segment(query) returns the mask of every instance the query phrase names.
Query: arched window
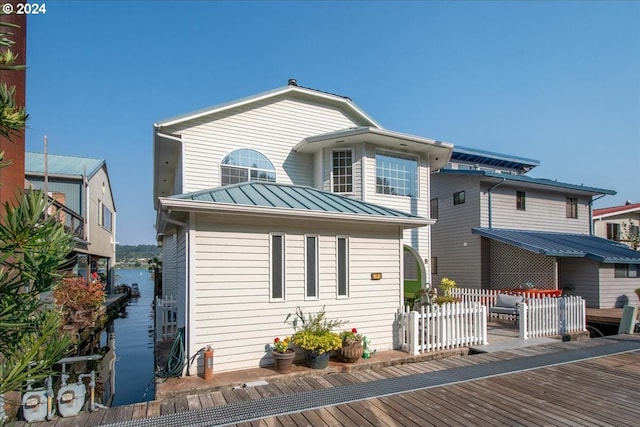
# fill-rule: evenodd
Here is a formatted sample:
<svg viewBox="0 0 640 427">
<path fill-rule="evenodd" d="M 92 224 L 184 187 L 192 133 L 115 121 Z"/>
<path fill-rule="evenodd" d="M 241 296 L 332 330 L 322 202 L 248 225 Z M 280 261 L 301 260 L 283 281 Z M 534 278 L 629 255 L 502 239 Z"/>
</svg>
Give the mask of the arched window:
<svg viewBox="0 0 640 427">
<path fill-rule="evenodd" d="M 263 181 L 276 182 L 276 177 L 275 168 L 269 159 L 261 153 L 251 149 L 239 149 L 230 153 L 222 160 L 221 167 L 221 186 L 250 181 Z"/>
</svg>

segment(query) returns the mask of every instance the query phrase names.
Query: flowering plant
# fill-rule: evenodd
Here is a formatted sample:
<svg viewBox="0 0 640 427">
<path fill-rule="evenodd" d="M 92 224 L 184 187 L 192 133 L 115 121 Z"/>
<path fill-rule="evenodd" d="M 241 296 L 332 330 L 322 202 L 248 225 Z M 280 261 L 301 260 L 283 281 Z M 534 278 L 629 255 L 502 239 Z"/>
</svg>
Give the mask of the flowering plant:
<svg viewBox="0 0 640 427">
<path fill-rule="evenodd" d="M 340 337 L 344 343 L 348 345 L 362 341 L 363 337 L 361 334 L 359 334 L 356 328 L 352 328 L 351 330 L 347 330 L 343 331 L 340 333 Z"/>
<path fill-rule="evenodd" d="M 273 350 L 279 353 L 285 353 L 290 347 L 290 337 L 287 337 L 283 339 L 285 340 L 280 340 L 277 336 L 274 340 L 273 346 Z"/>
</svg>

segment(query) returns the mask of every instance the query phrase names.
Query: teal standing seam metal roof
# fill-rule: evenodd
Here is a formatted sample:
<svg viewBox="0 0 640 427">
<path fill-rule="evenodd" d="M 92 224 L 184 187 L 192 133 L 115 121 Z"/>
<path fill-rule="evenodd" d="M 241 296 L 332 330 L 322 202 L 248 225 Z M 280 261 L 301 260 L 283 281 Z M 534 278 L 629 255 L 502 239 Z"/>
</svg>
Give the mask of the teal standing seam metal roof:
<svg viewBox="0 0 640 427">
<path fill-rule="evenodd" d="M 438 173 L 444 174 L 474 176 L 502 179 L 507 181 L 511 181 L 539 185 L 582 191 L 590 193 L 599 194 L 615 195 L 617 192 L 613 190 L 604 189 L 560 182 L 554 180 L 543 178 L 535 178 L 523 175 L 516 175 L 500 173 L 484 170 L 470 170 L 448 169 L 441 169 Z"/>
<path fill-rule="evenodd" d="M 195 192 L 173 196 L 169 198 L 249 206 L 304 210 L 316 212 L 326 212 L 412 219 L 418 219 L 422 217 L 343 196 L 309 187 L 291 185 L 267 182 L 247 182 Z"/>
<path fill-rule="evenodd" d="M 629 249 L 626 245 L 591 235 L 506 229 L 473 228 L 472 233 L 521 248 L 530 251 L 548 256 L 586 258 L 598 261 L 602 263 L 640 264 L 640 252 Z"/>
<path fill-rule="evenodd" d="M 104 160 L 99 159 L 49 154 L 47 156 L 47 172 L 49 175 L 70 176 L 82 177 L 86 172 L 87 177 L 91 177 L 105 164 Z M 25 172 L 27 175 L 32 174 L 44 174 L 45 168 L 44 153 L 25 152 Z"/>
</svg>

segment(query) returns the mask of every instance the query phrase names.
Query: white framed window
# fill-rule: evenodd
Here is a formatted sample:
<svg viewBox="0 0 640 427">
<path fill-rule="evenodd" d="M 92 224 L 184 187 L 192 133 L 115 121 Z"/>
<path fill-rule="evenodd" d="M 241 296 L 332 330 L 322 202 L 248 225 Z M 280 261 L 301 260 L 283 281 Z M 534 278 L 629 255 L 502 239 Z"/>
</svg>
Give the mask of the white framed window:
<svg viewBox="0 0 640 427">
<path fill-rule="evenodd" d="M 270 160 L 265 156 L 257 151 L 250 149 L 237 149 L 225 156 L 221 163 L 220 169 L 221 185 L 222 186 L 251 181 L 261 181 L 276 182 L 276 177 L 275 168 Z"/>
<path fill-rule="evenodd" d="M 341 150 L 332 150 L 332 188 L 334 193 L 353 193 L 353 149 L 345 149 Z"/>
<path fill-rule="evenodd" d="M 381 194 L 418 198 L 418 162 L 416 158 L 397 154 L 385 153 L 378 152 L 376 155 L 376 193 Z"/>
<path fill-rule="evenodd" d="M 349 261 L 349 240 L 348 236 L 336 236 L 336 266 L 337 288 L 337 298 L 349 298 L 349 286 L 350 282 L 349 278 L 350 274 Z"/>
<path fill-rule="evenodd" d="M 305 299 L 319 299 L 319 272 L 318 235 L 305 235 Z"/>
<path fill-rule="evenodd" d="M 271 242 L 270 243 L 271 248 L 270 253 L 270 301 L 285 301 L 285 233 L 271 233 L 270 238 Z"/>
</svg>

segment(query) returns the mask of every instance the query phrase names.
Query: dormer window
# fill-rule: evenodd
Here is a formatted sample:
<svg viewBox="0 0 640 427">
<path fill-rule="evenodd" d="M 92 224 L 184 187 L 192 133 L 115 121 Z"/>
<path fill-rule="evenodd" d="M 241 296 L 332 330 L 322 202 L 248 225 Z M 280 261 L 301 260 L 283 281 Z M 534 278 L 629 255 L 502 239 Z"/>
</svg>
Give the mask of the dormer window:
<svg viewBox="0 0 640 427">
<path fill-rule="evenodd" d="M 221 171 L 221 186 L 251 181 L 261 181 L 276 182 L 276 177 L 275 168 L 269 159 L 261 153 L 251 149 L 239 149 L 230 153 L 222 160 L 220 169 Z"/>
</svg>

